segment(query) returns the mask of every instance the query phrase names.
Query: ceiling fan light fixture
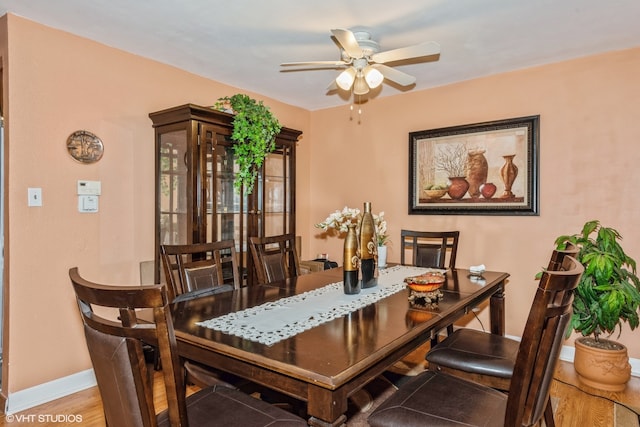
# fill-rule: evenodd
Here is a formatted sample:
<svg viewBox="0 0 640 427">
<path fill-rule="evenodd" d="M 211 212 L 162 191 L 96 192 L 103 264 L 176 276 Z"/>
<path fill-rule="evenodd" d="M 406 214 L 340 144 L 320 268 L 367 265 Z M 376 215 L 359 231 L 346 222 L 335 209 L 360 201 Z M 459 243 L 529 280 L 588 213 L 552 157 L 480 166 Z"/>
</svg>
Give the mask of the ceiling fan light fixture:
<svg viewBox="0 0 640 427">
<path fill-rule="evenodd" d="M 363 77 L 358 77 L 355 81 L 353 88 L 353 93 L 356 95 L 363 95 L 369 92 L 369 87 L 367 83 Z"/>
<path fill-rule="evenodd" d="M 350 89 L 355 79 L 355 71 L 351 66 L 337 76 L 336 83 L 341 89 L 346 90 Z"/>
<path fill-rule="evenodd" d="M 368 66 L 364 73 L 364 77 L 368 86 L 372 89 L 374 89 L 381 85 L 384 79 L 383 73 L 372 67 Z"/>
</svg>

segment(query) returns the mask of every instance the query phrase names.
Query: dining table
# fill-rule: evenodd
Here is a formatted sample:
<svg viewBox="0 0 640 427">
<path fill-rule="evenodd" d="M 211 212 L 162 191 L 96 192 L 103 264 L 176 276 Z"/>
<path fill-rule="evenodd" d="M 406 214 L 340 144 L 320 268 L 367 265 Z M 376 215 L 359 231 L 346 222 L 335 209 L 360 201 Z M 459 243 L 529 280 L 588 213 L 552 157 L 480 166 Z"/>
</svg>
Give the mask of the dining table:
<svg viewBox="0 0 640 427">
<path fill-rule="evenodd" d="M 173 324 L 180 356 L 235 375 L 295 398 L 306 404 L 309 426 L 337 426 L 345 424 L 348 398 L 405 356 L 431 339 L 439 332 L 478 306 L 489 305 L 490 333 L 503 335 L 505 326 L 504 289 L 509 273 L 488 271 L 476 276 L 466 269 L 448 269 L 437 300 L 430 304 L 416 305 L 413 291 L 407 287 L 401 278 L 423 271 L 409 266 L 391 266 L 380 270 L 377 287 L 362 290 L 361 295 L 346 295 L 341 291 L 343 274 L 341 267 L 320 271 L 273 283 L 243 287 L 236 290 L 203 296 L 172 304 Z M 286 320 L 294 311 L 303 317 Z"/>
</svg>

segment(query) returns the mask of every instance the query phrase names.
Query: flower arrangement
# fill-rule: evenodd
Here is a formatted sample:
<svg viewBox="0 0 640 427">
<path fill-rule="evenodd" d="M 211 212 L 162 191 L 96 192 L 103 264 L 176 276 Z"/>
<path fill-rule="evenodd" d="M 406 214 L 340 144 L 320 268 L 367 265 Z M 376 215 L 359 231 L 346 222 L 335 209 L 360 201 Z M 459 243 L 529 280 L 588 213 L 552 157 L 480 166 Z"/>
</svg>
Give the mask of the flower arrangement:
<svg viewBox="0 0 640 427">
<path fill-rule="evenodd" d="M 380 212 L 378 215 L 374 215 L 374 221 L 376 229 L 377 242 L 378 246 L 382 246 L 386 245 L 386 243 L 390 241 L 387 232 L 387 223 L 384 217 L 384 212 Z"/>
<path fill-rule="evenodd" d="M 326 232 L 334 232 L 339 235 L 347 232 L 349 224 L 355 224 L 357 229 L 356 231 L 359 232 L 359 226 L 362 215 L 360 210 L 356 208 L 350 208 L 345 206 L 342 210 L 343 211 L 337 210 L 332 213 L 322 222 L 315 224 L 315 227 L 321 229 Z M 384 217 L 384 212 L 380 212 L 379 215 L 373 214 L 378 246 L 386 245 L 386 243 L 390 241 L 387 232 L 387 223 Z"/>
</svg>

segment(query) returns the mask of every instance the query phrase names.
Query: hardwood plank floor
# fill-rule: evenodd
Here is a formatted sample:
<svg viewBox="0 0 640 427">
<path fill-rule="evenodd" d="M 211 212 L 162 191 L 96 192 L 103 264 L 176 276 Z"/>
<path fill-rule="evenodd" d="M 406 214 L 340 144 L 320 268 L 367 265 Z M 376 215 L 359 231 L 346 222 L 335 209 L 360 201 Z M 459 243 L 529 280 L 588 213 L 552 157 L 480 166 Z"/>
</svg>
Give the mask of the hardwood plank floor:
<svg viewBox="0 0 640 427">
<path fill-rule="evenodd" d="M 561 362 L 554 379 L 551 392 L 552 396 L 559 399 L 555 418 L 557 427 L 581 427 L 585 426 L 602 427 L 611 427 L 616 425 L 614 419 L 614 401 L 633 407 L 637 412 L 640 408 L 640 378 L 633 377 L 624 392 L 610 393 L 579 385 L 571 363 Z M 41 427 L 58 427 L 63 425 L 101 427 L 105 426 L 102 410 L 102 403 L 96 386 L 71 395 L 10 416 L 0 415 L 0 427 L 34 426 Z M 157 408 L 160 412 L 166 408 L 166 402 L 161 375 L 156 371 L 154 387 Z M 424 353 L 416 354 L 414 360 L 418 363 L 422 363 Z M 631 424 L 620 420 L 617 427 L 627 427 Z M 195 391 L 196 387 L 190 387 L 189 392 Z M 406 358 L 411 362 L 411 357 Z"/>
<path fill-rule="evenodd" d="M 572 363 L 562 362 L 556 371 L 551 390 L 551 396 L 559 398 L 555 419 L 558 427 L 588 426 L 599 427 L 610 427 L 616 425 L 615 421 L 614 401 L 635 411 L 629 413 L 630 419 L 621 418 L 619 413 L 617 427 L 637 426 L 640 415 L 640 378 L 633 376 L 623 392 L 605 392 L 579 383 Z"/>
</svg>

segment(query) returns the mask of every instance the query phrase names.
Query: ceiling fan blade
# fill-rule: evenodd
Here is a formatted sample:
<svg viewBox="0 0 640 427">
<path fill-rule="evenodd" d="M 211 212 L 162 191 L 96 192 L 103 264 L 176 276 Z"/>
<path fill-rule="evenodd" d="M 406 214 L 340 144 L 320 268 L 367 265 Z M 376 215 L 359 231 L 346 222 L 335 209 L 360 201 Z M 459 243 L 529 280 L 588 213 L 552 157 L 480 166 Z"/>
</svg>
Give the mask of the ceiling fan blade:
<svg viewBox="0 0 640 427">
<path fill-rule="evenodd" d="M 370 60 L 378 64 L 421 57 L 439 55 L 440 53 L 440 45 L 435 42 L 426 42 L 420 44 L 378 53 L 371 56 Z"/>
<path fill-rule="evenodd" d="M 330 84 L 326 87 L 327 92 L 335 91 L 338 90 L 338 86 L 335 79 L 333 79 Z"/>
<path fill-rule="evenodd" d="M 363 58 L 363 52 L 358 43 L 353 32 L 343 29 L 332 29 L 331 31 L 334 36 L 338 41 L 347 54 L 354 59 Z"/>
<path fill-rule="evenodd" d="M 291 66 L 314 66 L 318 65 L 323 66 L 331 66 L 336 67 L 345 66 L 349 64 L 344 61 L 308 61 L 304 62 L 293 62 L 283 63 L 279 65 L 286 67 Z"/>
<path fill-rule="evenodd" d="M 379 64 L 375 64 L 371 66 L 379 71 L 380 71 L 385 78 L 399 85 L 404 86 L 408 86 L 413 84 L 417 81 L 415 77 L 398 70 L 385 65 Z"/>
</svg>

